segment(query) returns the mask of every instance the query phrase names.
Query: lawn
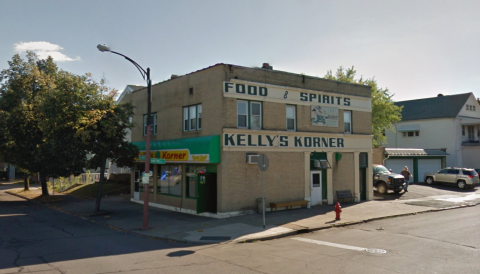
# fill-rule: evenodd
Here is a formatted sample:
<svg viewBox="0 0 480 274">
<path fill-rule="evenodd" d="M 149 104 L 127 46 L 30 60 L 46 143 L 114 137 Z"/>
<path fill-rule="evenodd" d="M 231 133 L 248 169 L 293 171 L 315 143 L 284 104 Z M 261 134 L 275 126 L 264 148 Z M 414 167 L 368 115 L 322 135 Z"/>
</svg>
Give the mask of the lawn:
<svg viewBox="0 0 480 274">
<path fill-rule="evenodd" d="M 93 184 L 78 185 L 72 188 L 61 193 L 69 196 L 70 195 L 84 199 L 93 199 L 97 197 L 98 193 L 98 182 Z M 130 194 L 130 185 L 125 185 L 117 183 L 107 182 L 103 184 L 102 195 L 109 195 Z"/>
</svg>

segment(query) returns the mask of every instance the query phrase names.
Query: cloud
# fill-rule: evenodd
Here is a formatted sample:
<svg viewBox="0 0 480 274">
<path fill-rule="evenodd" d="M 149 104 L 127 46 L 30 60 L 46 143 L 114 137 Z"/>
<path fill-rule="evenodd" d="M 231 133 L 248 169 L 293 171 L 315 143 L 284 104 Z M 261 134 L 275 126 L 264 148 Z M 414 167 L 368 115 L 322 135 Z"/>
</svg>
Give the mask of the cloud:
<svg viewBox="0 0 480 274">
<path fill-rule="evenodd" d="M 46 59 L 49 55 L 56 61 L 61 62 L 82 60 L 78 56 L 75 58 L 71 58 L 60 52 L 63 48 L 61 46 L 47 42 L 43 41 L 39 41 L 37 42 L 22 42 L 14 44 L 14 50 L 19 53 L 22 53 L 28 51 L 32 51 L 36 53 L 40 59 Z"/>
</svg>

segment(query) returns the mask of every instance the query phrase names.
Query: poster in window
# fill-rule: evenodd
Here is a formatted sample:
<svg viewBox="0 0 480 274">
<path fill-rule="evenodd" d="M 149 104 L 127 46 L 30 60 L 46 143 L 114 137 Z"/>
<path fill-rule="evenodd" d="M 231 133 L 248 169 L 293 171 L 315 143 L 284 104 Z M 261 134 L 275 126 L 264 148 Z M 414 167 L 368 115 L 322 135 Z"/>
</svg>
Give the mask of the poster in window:
<svg viewBox="0 0 480 274">
<path fill-rule="evenodd" d="M 311 124 L 315 126 L 317 126 L 338 127 L 339 113 L 338 108 L 333 107 L 315 106 L 311 106 Z"/>
</svg>

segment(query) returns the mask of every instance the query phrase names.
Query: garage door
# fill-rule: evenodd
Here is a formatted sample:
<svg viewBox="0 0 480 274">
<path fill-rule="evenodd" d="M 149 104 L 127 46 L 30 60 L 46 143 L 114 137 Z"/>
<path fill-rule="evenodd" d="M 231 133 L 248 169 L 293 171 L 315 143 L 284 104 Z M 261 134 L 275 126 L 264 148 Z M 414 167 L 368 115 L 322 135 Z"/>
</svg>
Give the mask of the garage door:
<svg viewBox="0 0 480 274">
<path fill-rule="evenodd" d="M 392 170 L 393 173 L 397 173 L 400 174 L 400 173 L 404 168 L 406 165 L 413 176 L 414 172 L 413 167 L 413 159 L 387 159 L 385 163 L 387 168 Z"/>
<path fill-rule="evenodd" d="M 441 169 L 441 159 L 419 159 L 418 162 L 418 181 L 423 181 L 424 179 L 424 174 L 427 172 L 435 172 Z"/>
</svg>

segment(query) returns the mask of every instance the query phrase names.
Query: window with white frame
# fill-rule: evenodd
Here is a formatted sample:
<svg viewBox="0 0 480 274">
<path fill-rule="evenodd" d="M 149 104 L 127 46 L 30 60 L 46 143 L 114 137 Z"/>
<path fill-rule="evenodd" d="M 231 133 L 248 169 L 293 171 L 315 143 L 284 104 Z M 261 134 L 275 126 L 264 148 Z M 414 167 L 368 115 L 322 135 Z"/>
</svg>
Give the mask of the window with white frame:
<svg viewBox="0 0 480 274">
<path fill-rule="evenodd" d="M 403 137 L 418 137 L 419 135 L 419 131 L 407 131 L 403 132 Z"/>
<path fill-rule="evenodd" d="M 239 100 L 237 103 L 237 127 L 239 128 L 258 129 L 262 129 L 262 106 L 261 102 L 243 101 Z"/>
<path fill-rule="evenodd" d="M 347 134 L 351 134 L 352 132 L 352 112 L 350 111 L 344 111 L 344 133 Z"/>
<path fill-rule="evenodd" d="M 296 131 L 296 106 L 292 105 L 287 105 L 286 108 L 286 127 L 287 131 Z"/>
<path fill-rule="evenodd" d="M 188 106 L 183 108 L 183 131 L 192 131 L 201 130 L 202 126 L 202 107 L 201 103 L 196 105 Z"/>
<path fill-rule="evenodd" d="M 152 113 L 151 116 L 151 133 L 152 135 L 156 135 L 157 133 L 157 113 Z M 143 118 L 143 135 L 146 136 L 147 130 L 147 116 L 149 115 L 144 115 Z"/>
</svg>

